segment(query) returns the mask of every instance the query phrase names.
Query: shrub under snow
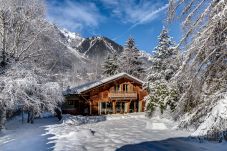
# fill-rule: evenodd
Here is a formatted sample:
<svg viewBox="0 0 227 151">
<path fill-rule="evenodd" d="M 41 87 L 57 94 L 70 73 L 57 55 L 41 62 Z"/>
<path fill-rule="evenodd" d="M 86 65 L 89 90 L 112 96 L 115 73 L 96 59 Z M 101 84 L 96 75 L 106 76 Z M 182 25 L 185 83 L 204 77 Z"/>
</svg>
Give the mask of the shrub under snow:
<svg viewBox="0 0 227 151">
<path fill-rule="evenodd" d="M 24 67 L 19 66 L 21 65 L 16 65 L 9 69 L 2 75 L 0 77 L 0 87 L 1 85 L 0 94 L 0 98 L 1 112 L 14 111 L 19 109 L 23 109 L 25 111 L 32 112 L 32 116 L 39 115 L 43 112 L 47 111 L 54 112 L 54 109 L 60 105 L 63 101 L 62 91 L 58 83 L 54 82 L 45 82 L 47 81 L 38 69 L 29 70 Z M 1 119 L 6 115 L 0 115 Z M 4 114 L 6 113 L 1 113 Z"/>
</svg>

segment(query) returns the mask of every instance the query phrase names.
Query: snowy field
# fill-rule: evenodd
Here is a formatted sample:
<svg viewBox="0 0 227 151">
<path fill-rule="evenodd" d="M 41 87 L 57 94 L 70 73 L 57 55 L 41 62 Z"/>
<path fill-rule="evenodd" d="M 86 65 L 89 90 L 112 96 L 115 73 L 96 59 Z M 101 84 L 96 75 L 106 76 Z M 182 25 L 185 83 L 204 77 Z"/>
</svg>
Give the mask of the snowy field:
<svg viewBox="0 0 227 151">
<path fill-rule="evenodd" d="M 175 130 L 174 127 L 175 125 L 171 120 L 155 118 L 149 119 L 145 118 L 144 114 L 138 114 L 116 115 L 97 117 L 91 117 L 73 116 L 65 115 L 63 121 L 64 122 L 58 122 L 56 118 L 47 118 L 35 120 L 35 124 L 21 124 L 19 117 L 7 123 L 8 129 L 0 133 L 0 151 L 44 151 L 48 150 L 61 151 L 114 151 L 112 150 L 121 151 L 226 151 L 227 143 L 199 143 L 188 138 L 190 132 Z"/>
</svg>

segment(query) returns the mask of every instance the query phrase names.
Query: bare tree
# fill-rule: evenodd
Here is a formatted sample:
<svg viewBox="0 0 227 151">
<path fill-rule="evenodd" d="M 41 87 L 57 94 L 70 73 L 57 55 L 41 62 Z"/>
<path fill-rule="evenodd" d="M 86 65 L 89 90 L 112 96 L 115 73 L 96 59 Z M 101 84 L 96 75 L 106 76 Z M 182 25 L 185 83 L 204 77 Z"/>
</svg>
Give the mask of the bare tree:
<svg viewBox="0 0 227 151">
<path fill-rule="evenodd" d="M 0 129 L 4 127 L 6 116 L 6 111 L 16 111 L 22 103 L 24 110 L 30 113 L 29 121 L 33 121 L 35 115 L 39 114 L 44 111 L 51 111 L 53 112 L 56 107 L 63 102 L 62 93 L 61 94 L 62 89 L 56 82 L 51 81 L 51 77 L 47 69 L 52 69 L 53 60 L 60 60 L 60 59 L 64 53 L 55 53 L 55 52 L 64 50 L 62 44 L 60 44 L 55 34 L 54 26 L 45 21 L 44 16 L 45 11 L 43 2 L 39 0 L 0 0 L 0 36 L 1 66 L 0 79 Z"/>
<path fill-rule="evenodd" d="M 0 81 L 0 86 L 2 86 L 0 98 L 1 111 L 2 111 L 4 115 L 6 110 L 10 110 L 13 111 L 19 108 L 23 108 L 24 111 L 28 111 L 32 115 L 27 119 L 33 121 L 35 115 L 38 115 L 45 111 L 49 111 L 53 113 L 55 108 L 63 102 L 62 90 L 59 84 L 55 82 L 50 82 L 45 76 L 42 70 L 33 66 L 27 66 L 27 67 L 23 64 L 17 64 L 12 67 L 5 72 L 4 75 L 0 77 L 1 83 Z M 3 121 L 5 118 L 3 115 Z M 32 69 L 29 68 L 32 67 Z"/>
<path fill-rule="evenodd" d="M 43 19 L 45 10 L 42 1 L 34 0 L 1 0 L 0 4 L 0 37 L 1 43 L 2 59 L 1 64 L 3 67 L 13 59 L 15 61 L 23 61 L 29 58 L 38 56 L 43 55 L 43 48 L 39 47 L 37 43 L 40 39 L 42 34 L 46 32 L 49 28 L 49 24 Z"/>
</svg>

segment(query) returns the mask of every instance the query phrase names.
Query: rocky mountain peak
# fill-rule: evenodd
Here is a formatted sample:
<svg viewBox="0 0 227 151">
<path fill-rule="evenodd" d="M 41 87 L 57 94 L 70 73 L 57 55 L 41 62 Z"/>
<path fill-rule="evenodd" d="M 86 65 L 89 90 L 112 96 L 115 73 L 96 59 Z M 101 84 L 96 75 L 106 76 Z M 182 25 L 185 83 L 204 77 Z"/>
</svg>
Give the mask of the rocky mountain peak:
<svg viewBox="0 0 227 151">
<path fill-rule="evenodd" d="M 107 55 L 107 54 L 111 53 L 116 53 L 120 54 L 123 50 L 123 47 L 115 42 L 106 37 L 102 36 L 92 36 L 94 37 L 87 38 L 79 45 L 78 49 L 80 53 L 82 53 L 90 58 L 97 60 L 104 59 Z"/>
</svg>

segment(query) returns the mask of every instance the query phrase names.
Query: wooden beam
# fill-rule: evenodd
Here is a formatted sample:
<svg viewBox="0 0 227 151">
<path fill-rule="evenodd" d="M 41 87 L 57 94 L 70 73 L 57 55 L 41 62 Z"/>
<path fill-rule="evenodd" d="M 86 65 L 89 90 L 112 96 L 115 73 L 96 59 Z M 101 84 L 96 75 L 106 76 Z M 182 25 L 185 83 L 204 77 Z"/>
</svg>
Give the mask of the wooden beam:
<svg viewBox="0 0 227 151">
<path fill-rule="evenodd" d="M 92 113 L 92 102 L 89 102 L 90 108 L 90 116 Z"/>
<path fill-rule="evenodd" d="M 113 104 L 113 114 L 116 114 L 116 101 L 115 100 L 111 101 L 113 102 L 112 106 Z"/>
<path fill-rule="evenodd" d="M 130 101 L 128 102 L 127 103 L 127 113 L 129 113 L 130 109 L 130 103 L 132 101 Z"/>
</svg>

